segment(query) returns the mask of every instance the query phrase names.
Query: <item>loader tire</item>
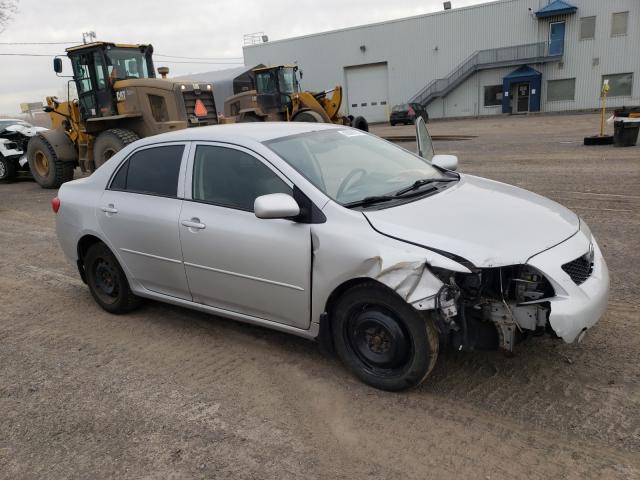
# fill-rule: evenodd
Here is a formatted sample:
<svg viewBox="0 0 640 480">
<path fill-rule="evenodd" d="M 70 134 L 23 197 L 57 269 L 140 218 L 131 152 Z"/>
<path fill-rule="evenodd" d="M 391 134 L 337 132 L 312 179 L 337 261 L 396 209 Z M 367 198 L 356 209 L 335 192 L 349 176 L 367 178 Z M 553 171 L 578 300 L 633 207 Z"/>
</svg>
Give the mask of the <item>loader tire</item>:
<svg viewBox="0 0 640 480">
<path fill-rule="evenodd" d="M 96 169 L 108 161 L 116 153 L 129 144 L 134 142 L 140 138 L 136 133 L 128 129 L 114 128 L 105 131 L 99 134 L 94 144 L 94 163 Z"/>
<path fill-rule="evenodd" d="M 357 129 L 368 132 L 369 128 L 368 123 L 365 118 L 361 116 L 358 116 L 354 118 L 354 119 L 351 126 Z"/>
<path fill-rule="evenodd" d="M 298 122 L 302 122 L 323 123 L 324 121 L 322 117 L 319 113 L 312 110 L 304 110 L 299 112 L 293 117 L 293 121 Z"/>
<path fill-rule="evenodd" d="M 64 183 L 73 179 L 75 163 L 71 161 L 63 161 L 59 159 L 52 145 L 40 134 L 31 138 L 28 144 L 27 153 L 29 168 L 36 182 L 43 188 L 58 188 Z"/>
<path fill-rule="evenodd" d="M 0 182 L 9 182 L 15 179 L 16 175 L 16 170 L 14 161 L 6 158 L 0 154 Z"/>
</svg>

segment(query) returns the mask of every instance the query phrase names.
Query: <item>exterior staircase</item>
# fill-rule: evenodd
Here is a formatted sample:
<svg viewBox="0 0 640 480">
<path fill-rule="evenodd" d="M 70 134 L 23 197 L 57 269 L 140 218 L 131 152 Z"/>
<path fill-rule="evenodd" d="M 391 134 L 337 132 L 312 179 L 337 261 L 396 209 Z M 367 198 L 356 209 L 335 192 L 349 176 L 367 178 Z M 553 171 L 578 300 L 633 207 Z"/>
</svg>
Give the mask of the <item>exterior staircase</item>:
<svg viewBox="0 0 640 480">
<path fill-rule="evenodd" d="M 477 71 L 495 68 L 524 65 L 530 63 L 543 63 L 562 60 L 562 52 L 558 54 L 550 54 L 548 41 L 530 44 L 496 48 L 476 51 L 445 78 L 435 79 L 428 84 L 411 98 L 410 102 L 421 104 L 425 107 L 437 98 L 445 96 Z"/>
</svg>

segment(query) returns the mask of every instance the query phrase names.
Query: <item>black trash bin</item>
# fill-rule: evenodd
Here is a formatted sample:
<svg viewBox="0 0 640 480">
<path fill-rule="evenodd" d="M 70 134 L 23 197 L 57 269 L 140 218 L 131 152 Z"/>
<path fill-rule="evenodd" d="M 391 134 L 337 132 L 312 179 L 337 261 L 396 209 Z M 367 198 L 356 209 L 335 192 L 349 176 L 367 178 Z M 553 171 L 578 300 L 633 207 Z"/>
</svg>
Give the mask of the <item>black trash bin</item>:
<svg viewBox="0 0 640 480">
<path fill-rule="evenodd" d="M 640 122 L 634 122 L 614 121 L 614 145 L 618 147 L 627 147 L 636 145 L 640 128 Z"/>
</svg>

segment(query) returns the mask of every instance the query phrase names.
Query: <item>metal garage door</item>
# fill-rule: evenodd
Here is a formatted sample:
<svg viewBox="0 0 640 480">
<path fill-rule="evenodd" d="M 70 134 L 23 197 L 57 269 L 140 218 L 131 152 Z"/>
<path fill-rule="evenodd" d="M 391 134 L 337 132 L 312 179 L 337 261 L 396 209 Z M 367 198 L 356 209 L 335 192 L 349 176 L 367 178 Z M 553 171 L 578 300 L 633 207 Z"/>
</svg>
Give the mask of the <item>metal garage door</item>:
<svg viewBox="0 0 640 480">
<path fill-rule="evenodd" d="M 386 63 L 375 64 L 345 68 L 347 89 L 347 103 L 349 115 L 357 116 L 361 115 L 369 122 L 387 122 L 389 114 L 388 95 L 388 72 Z"/>
</svg>

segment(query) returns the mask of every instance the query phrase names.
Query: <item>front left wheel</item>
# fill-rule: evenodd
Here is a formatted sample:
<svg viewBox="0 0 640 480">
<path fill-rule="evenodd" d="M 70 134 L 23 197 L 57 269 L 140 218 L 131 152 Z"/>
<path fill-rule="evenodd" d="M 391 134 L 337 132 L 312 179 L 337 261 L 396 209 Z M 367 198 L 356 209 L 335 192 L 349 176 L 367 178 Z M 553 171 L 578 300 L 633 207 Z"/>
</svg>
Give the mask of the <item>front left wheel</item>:
<svg viewBox="0 0 640 480">
<path fill-rule="evenodd" d="M 88 285 L 91 293 L 96 302 L 105 310 L 114 314 L 120 314 L 128 312 L 138 307 L 142 300 L 133 294 L 125 274 L 115 256 L 104 243 L 99 242 L 92 245 L 88 250 L 84 258 L 84 266 Z"/>
<path fill-rule="evenodd" d="M 63 183 L 73 180 L 75 163 L 71 161 L 64 161 L 59 158 L 54 147 L 46 138 L 41 135 L 36 135 L 30 139 L 27 149 L 27 155 L 29 167 L 33 177 L 40 186 L 44 188 L 59 188 Z"/>
<path fill-rule="evenodd" d="M 413 308 L 394 292 L 376 282 L 367 282 L 352 287 L 338 299 L 331 312 L 331 326 L 335 348 L 340 358 L 353 374 L 369 385 L 383 390 L 398 391 L 417 386 L 425 380 L 435 365 L 438 354 L 439 345 L 438 332 L 432 319 Z"/>
<path fill-rule="evenodd" d="M 323 117 L 319 113 L 312 110 L 301 110 L 293 117 L 292 121 L 298 122 L 324 123 Z"/>
</svg>

